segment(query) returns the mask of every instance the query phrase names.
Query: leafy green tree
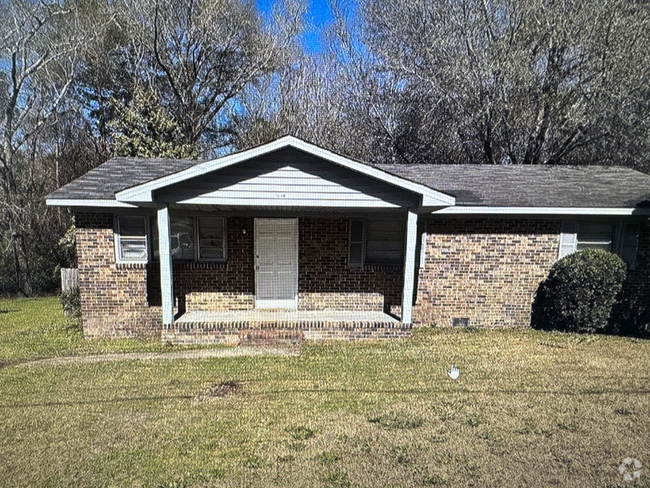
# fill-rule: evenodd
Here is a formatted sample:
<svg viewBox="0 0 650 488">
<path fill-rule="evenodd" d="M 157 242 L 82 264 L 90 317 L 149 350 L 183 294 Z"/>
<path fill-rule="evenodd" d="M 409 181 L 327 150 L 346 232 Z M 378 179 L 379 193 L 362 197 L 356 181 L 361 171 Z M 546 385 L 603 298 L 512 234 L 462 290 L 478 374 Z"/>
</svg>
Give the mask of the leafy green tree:
<svg viewBox="0 0 650 488">
<path fill-rule="evenodd" d="M 131 104 L 127 105 L 113 99 L 114 117 L 108 124 L 112 132 L 114 152 L 119 156 L 159 158 L 192 159 L 198 157 L 198 148 L 194 145 L 186 143 L 182 132 L 179 126 L 160 103 L 159 97 L 151 90 L 138 90 Z"/>
</svg>

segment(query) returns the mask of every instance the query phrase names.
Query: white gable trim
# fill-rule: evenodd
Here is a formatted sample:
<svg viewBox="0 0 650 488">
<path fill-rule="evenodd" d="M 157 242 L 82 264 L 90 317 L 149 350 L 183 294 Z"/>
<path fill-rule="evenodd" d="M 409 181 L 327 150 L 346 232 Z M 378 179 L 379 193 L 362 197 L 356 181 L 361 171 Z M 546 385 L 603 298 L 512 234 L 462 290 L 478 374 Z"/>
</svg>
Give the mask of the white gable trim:
<svg viewBox="0 0 650 488">
<path fill-rule="evenodd" d="M 377 179 L 395 186 L 421 195 L 421 207 L 435 207 L 455 205 L 455 197 L 440 192 L 423 185 L 409 181 L 334 153 L 291 136 L 285 136 L 275 141 L 244 151 L 210 161 L 198 164 L 187 169 L 116 193 L 116 200 L 123 202 L 153 202 L 153 191 L 193 178 L 199 177 L 208 173 L 285 148 L 291 147 L 357 172 Z"/>
<path fill-rule="evenodd" d="M 432 212 L 432 214 L 457 215 L 475 214 L 484 215 L 595 215 L 625 216 L 638 215 L 650 215 L 650 208 L 616 208 L 580 207 L 505 207 L 483 206 L 454 206 L 445 208 Z"/>
</svg>

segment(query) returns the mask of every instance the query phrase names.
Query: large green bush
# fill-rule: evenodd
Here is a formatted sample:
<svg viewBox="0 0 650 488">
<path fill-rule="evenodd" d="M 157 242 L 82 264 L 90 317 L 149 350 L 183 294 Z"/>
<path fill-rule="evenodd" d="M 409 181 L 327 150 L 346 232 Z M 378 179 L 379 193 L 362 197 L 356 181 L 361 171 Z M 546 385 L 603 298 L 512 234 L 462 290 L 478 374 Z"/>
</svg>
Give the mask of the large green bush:
<svg viewBox="0 0 650 488">
<path fill-rule="evenodd" d="M 621 258 L 614 254 L 602 250 L 588 249 L 577 252 L 565 257 L 554 264 L 547 279 L 540 284 L 533 304 L 531 324 L 534 328 L 581 332 L 603 332 L 608 330 L 611 312 L 627 274 L 627 267 Z"/>
</svg>

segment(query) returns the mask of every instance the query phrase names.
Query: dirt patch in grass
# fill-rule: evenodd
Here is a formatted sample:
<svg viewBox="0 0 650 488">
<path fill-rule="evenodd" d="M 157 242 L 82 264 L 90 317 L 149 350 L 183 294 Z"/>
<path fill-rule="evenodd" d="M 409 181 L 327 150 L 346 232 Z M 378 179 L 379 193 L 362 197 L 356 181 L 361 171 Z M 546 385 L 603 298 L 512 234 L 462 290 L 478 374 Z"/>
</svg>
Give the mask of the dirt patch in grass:
<svg viewBox="0 0 650 488">
<path fill-rule="evenodd" d="M 200 402 L 234 395 L 243 393 L 243 382 L 236 380 L 230 380 L 222 382 L 210 384 L 208 387 L 202 389 L 196 397 L 194 401 Z"/>
</svg>

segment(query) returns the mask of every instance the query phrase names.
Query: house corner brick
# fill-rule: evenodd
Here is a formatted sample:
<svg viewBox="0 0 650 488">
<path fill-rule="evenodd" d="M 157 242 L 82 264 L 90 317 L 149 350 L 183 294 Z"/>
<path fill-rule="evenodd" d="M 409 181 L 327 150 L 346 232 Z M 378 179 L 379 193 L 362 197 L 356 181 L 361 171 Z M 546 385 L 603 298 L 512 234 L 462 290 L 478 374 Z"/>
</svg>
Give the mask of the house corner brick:
<svg viewBox="0 0 650 488">
<path fill-rule="evenodd" d="M 414 320 L 420 324 L 432 324 L 438 326 L 451 326 L 453 318 L 469 318 L 469 326 L 484 327 L 528 327 L 530 323 L 531 306 L 539 284 L 545 279 L 558 254 L 560 221 L 516 219 L 432 219 L 427 222 L 427 247 L 425 267 L 419 272 L 417 300 L 414 309 Z"/>
</svg>

